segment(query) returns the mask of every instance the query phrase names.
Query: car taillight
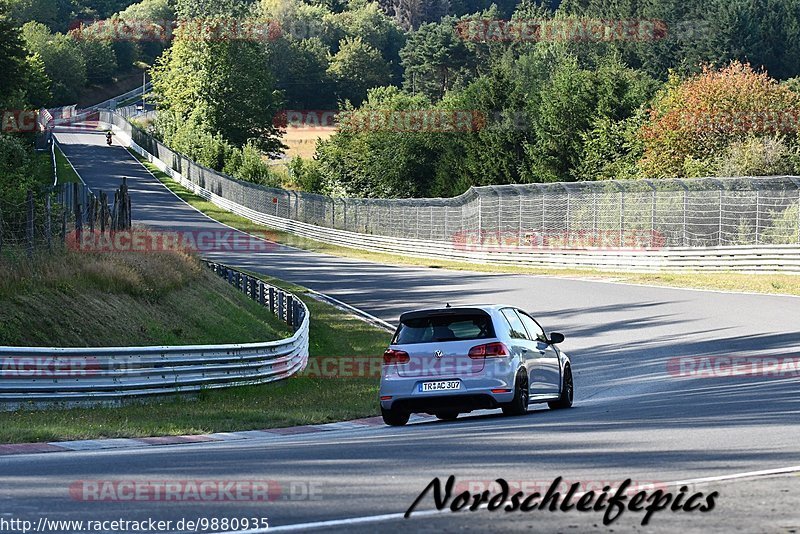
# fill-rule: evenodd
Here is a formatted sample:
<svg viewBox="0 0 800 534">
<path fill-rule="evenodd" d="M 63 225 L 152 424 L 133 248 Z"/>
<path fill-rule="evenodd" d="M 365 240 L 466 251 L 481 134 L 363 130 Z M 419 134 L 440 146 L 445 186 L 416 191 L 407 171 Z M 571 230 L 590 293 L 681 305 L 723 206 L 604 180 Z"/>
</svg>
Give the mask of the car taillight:
<svg viewBox="0 0 800 534">
<path fill-rule="evenodd" d="M 384 364 L 399 364 L 408 363 L 410 360 L 408 353 L 404 351 L 392 349 L 388 349 L 384 353 L 383 358 Z"/>
<path fill-rule="evenodd" d="M 506 345 L 500 342 L 495 342 L 476 346 L 471 348 L 469 352 L 469 357 L 475 359 L 507 356 L 510 354 Z"/>
</svg>

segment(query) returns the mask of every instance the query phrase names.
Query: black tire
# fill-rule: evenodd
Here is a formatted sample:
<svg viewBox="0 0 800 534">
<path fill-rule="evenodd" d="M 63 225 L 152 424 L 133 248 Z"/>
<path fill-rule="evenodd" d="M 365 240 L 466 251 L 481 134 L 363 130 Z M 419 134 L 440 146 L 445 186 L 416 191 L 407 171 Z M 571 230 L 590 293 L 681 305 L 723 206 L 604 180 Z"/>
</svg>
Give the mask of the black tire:
<svg viewBox="0 0 800 534">
<path fill-rule="evenodd" d="M 434 415 L 439 419 L 445 421 L 452 421 L 457 419 L 459 415 L 459 412 L 451 411 L 441 412 Z"/>
<path fill-rule="evenodd" d="M 387 409 L 381 408 L 382 416 L 385 424 L 391 426 L 404 426 L 408 422 L 410 417 L 410 413 L 406 412 L 402 412 L 397 410 Z"/>
<path fill-rule="evenodd" d="M 525 371 L 518 373 L 515 382 L 515 395 L 512 401 L 506 405 L 502 407 L 503 413 L 506 415 L 522 415 L 526 414 L 528 410 L 529 394 L 529 385 L 527 373 Z"/>
<path fill-rule="evenodd" d="M 573 404 L 574 392 L 574 384 L 571 369 L 568 365 L 565 369 L 562 381 L 561 395 L 557 401 L 548 402 L 549 409 L 564 409 L 571 408 Z"/>
</svg>

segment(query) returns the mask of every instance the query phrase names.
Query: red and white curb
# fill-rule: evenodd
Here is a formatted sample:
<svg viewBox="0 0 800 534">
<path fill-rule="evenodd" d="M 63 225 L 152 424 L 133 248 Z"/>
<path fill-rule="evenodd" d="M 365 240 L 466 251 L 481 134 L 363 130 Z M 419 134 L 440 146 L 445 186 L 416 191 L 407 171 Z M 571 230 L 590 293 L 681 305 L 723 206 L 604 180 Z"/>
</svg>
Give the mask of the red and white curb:
<svg viewBox="0 0 800 534">
<path fill-rule="evenodd" d="M 234 432 L 224 432 L 195 435 L 163 436 L 138 438 L 117 438 L 39 443 L 0 444 L 0 456 L 73 451 L 89 451 L 142 448 L 152 446 L 181 445 L 197 443 L 220 442 L 246 440 L 265 440 L 274 441 L 301 435 L 338 431 L 349 431 L 364 430 L 385 427 L 381 417 L 372 417 L 349 421 L 312 425 Z M 410 423 L 422 423 L 436 420 L 434 416 L 420 415 L 412 415 Z"/>
</svg>

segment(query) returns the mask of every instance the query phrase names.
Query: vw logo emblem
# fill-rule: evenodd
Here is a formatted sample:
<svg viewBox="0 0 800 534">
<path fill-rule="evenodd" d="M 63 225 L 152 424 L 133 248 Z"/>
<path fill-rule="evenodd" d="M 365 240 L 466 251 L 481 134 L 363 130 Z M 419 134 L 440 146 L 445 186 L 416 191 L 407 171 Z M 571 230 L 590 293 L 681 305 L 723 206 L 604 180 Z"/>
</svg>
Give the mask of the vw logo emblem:
<svg viewBox="0 0 800 534">
<path fill-rule="evenodd" d="M 441 359 L 444 355 L 444 354 L 441 350 L 437 350 L 434 352 L 434 356 L 438 359 Z"/>
</svg>

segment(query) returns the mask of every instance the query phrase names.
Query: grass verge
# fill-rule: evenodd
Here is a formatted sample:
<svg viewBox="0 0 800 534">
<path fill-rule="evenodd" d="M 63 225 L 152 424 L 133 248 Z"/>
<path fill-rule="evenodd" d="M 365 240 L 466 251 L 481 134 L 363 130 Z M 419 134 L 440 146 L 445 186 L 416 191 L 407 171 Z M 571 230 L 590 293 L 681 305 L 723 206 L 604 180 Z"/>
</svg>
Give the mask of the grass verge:
<svg viewBox="0 0 800 534">
<path fill-rule="evenodd" d="M 81 183 L 81 180 L 71 164 L 58 146 L 56 146 L 55 149 L 56 164 L 58 180 L 58 184 L 71 183 Z"/>
<path fill-rule="evenodd" d="M 0 279 L 0 345 L 81 347 L 237 343 L 275 340 L 291 335 L 291 329 L 262 307 L 234 289 L 191 256 L 169 252 L 143 254 L 131 253 L 92 253 L 67 252 L 37 256 L 30 261 L 22 254 L 0 256 L 0 269 L 5 274 Z"/>
<path fill-rule="evenodd" d="M 328 244 L 268 228 L 270 238 L 279 243 L 311 251 L 381 263 L 477 272 L 502 273 L 568 277 L 660 286 L 728 291 L 743 291 L 770 294 L 784 294 L 800 296 L 800 275 L 784 274 L 749 274 L 729 272 L 701 273 L 636 273 L 573 269 L 561 269 L 488 265 L 454 261 L 412 257 L 368 251 Z M 229 212 L 191 193 L 148 162 L 132 153 L 164 184 L 186 202 L 218 221 L 243 231 L 264 234 L 266 227 Z"/>
<path fill-rule="evenodd" d="M 54 409 L 34 411 L 0 412 L 0 443 L 16 443 L 118 437 L 136 437 L 191 434 L 258 429 L 331 422 L 377 415 L 378 377 L 347 377 L 315 378 L 305 376 L 276 383 L 217 390 L 205 390 L 192 397 L 167 398 L 117 407 Z M 309 296 L 304 288 L 262 276 L 268 282 L 291 291 L 304 300 L 311 313 L 310 332 L 310 353 L 312 361 L 308 368 L 320 368 L 323 361 L 337 361 L 349 356 L 379 356 L 388 344 L 390 334 Z M 219 303 L 194 299 L 172 312 L 175 317 L 185 323 L 186 319 L 177 316 L 211 313 L 217 320 L 222 313 L 236 313 L 224 324 L 218 326 L 215 336 L 223 335 L 225 329 L 232 329 L 228 337 L 235 337 L 233 329 L 238 329 L 240 338 L 242 326 L 238 324 L 243 313 L 229 307 L 220 310 Z M 61 276 L 53 277 L 53 286 L 73 295 L 76 289 Z M 200 335 L 194 328 L 182 331 L 182 337 Z M 101 329 L 80 327 L 87 334 L 103 333 Z M 39 324 L 25 327 L 35 333 L 46 326 Z M 100 291 L 109 290 L 105 283 L 95 283 Z M 194 317 L 205 326 L 212 326 L 204 318 Z M 87 309 L 96 309 L 96 302 L 86 302 Z M 4 301 L 10 297 L 6 293 L 0 299 Z M 220 283 L 228 289 L 224 281 L 214 278 Z M 130 328 L 135 334 L 139 328 Z"/>
</svg>

